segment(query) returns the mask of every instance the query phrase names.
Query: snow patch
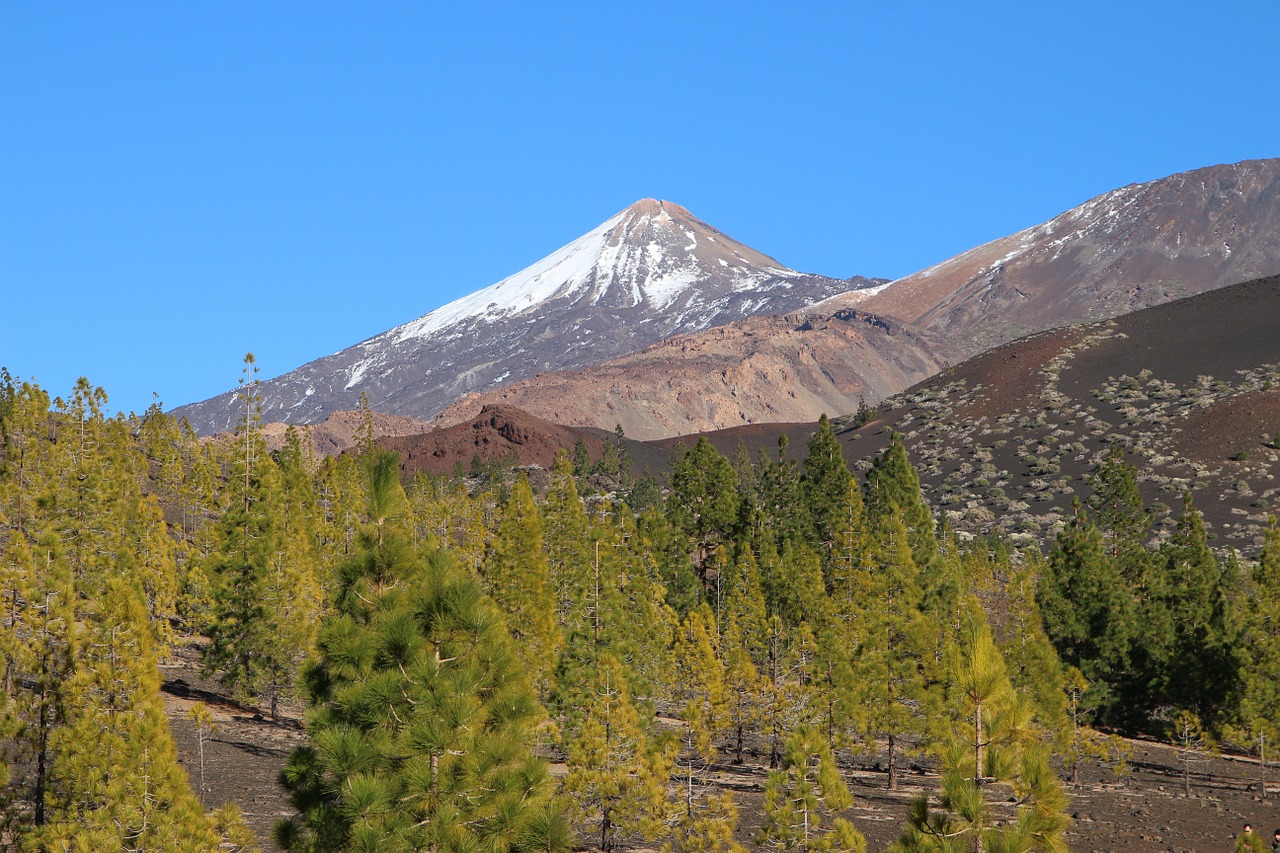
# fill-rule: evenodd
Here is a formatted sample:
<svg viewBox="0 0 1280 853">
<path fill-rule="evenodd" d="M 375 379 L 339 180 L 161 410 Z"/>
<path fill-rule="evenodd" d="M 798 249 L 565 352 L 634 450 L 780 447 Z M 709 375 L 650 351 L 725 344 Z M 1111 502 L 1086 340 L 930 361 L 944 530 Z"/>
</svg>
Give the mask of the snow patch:
<svg viewBox="0 0 1280 853">
<path fill-rule="evenodd" d="M 468 320 L 483 320 L 489 322 L 514 314 L 558 296 L 568 296 L 584 289 L 597 265 L 608 234 L 624 217 L 619 213 L 588 233 L 526 268 L 494 284 L 445 305 L 417 319 L 378 336 L 392 343 L 427 337 L 440 330 Z"/>
<path fill-rule="evenodd" d="M 344 390 L 348 390 L 360 382 L 367 371 L 370 364 L 371 359 L 365 359 L 358 362 L 352 366 L 348 381 L 344 386 Z"/>
</svg>

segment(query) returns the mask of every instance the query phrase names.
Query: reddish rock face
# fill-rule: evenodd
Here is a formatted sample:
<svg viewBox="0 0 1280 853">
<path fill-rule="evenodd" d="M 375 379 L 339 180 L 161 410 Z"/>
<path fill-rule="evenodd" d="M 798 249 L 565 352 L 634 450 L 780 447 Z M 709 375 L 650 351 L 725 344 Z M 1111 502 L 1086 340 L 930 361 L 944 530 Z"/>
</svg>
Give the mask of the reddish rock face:
<svg viewBox="0 0 1280 853">
<path fill-rule="evenodd" d="M 474 457 L 485 461 L 518 457 L 519 463 L 550 468 L 561 450 L 570 451 L 581 437 L 591 458 L 599 458 L 603 447 L 603 435 L 550 423 L 512 406 L 485 406 L 471 421 L 414 435 L 381 437 L 376 444 L 399 453 L 402 471 L 408 475 L 420 470 L 435 474 L 450 474 L 460 466 L 467 471 Z"/>
</svg>

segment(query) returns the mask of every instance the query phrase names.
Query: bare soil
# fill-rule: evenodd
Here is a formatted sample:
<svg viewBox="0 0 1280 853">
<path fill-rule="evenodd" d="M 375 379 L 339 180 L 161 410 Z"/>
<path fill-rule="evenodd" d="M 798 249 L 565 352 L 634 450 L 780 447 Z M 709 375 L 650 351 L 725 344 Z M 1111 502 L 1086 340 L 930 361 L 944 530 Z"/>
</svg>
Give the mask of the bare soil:
<svg viewBox="0 0 1280 853">
<path fill-rule="evenodd" d="M 1118 781 L 1107 766 L 1084 767 L 1078 786 L 1068 786 L 1072 819 L 1067 838 L 1072 851 L 1228 851 L 1246 820 L 1268 839 L 1280 822 L 1280 767 L 1267 766 L 1267 797 L 1260 796 L 1260 765 L 1257 760 L 1233 756 L 1199 755 L 1187 768 L 1174 748 L 1156 743 L 1133 740 L 1129 777 Z M 218 683 L 200 673 L 198 647 L 192 642 L 178 648 L 164 669 L 166 709 L 181 758 L 196 789 L 201 785 L 196 730 L 188 714 L 193 703 L 202 702 L 210 709 L 217 729 L 205 738 L 204 801 L 211 808 L 226 802 L 236 802 L 266 850 L 277 850 L 272 841 L 272 826 L 291 811 L 277 776 L 292 749 L 305 742 L 298 706 L 287 706 L 282 720 L 274 723 L 256 710 L 231 701 Z M 938 776 L 926 762 L 902 773 L 899 791 L 887 791 L 885 773 L 877 767 L 883 756 L 857 755 L 843 758 L 844 776 L 856 798 L 848 816 L 867 838 L 869 851 L 885 850 L 898 836 L 912 798 L 937 791 Z M 710 769 L 711 779 L 734 792 L 743 820 L 739 839 L 755 849 L 752 839 L 760 825 L 767 768 L 758 750 L 737 767 L 727 762 Z"/>
</svg>

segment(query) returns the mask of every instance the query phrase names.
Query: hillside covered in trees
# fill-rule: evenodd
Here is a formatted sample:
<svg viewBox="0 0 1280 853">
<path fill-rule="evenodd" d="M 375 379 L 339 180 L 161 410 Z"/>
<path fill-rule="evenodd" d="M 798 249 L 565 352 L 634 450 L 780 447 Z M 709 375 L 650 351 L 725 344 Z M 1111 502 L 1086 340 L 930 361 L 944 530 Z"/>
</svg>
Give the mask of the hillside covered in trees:
<svg viewBox="0 0 1280 853">
<path fill-rule="evenodd" d="M 1280 729 L 1280 529 L 1271 524 L 1259 555 L 1214 552 L 1189 496 L 1172 535 L 1154 540 L 1131 465 L 1116 452 L 1090 474 L 1091 495 L 1047 550 L 955 535 L 924 500 L 906 445 L 895 435 L 863 479 L 852 476 L 825 417 L 798 464 L 785 450 L 725 457 L 703 439 L 674 452 L 665 481 L 632 479 L 619 442 L 596 459 L 564 456 L 548 471 L 484 465 L 466 475 L 400 478 L 396 459 L 363 434 L 356 452 L 318 460 L 293 430 L 279 452 L 267 453 L 254 408 L 251 362 L 241 387 L 245 416 L 235 437 L 204 441 L 156 407 L 140 416 L 107 416 L 105 393 L 82 380 L 66 399 L 0 375 L 0 651 L 3 661 L 1 842 L 17 850 L 293 850 L 608 851 L 640 845 L 682 851 L 865 849 L 846 776 L 852 757 L 874 756 L 885 789 L 897 789 L 913 765 L 928 764 L 940 781 L 895 831 L 894 850 L 1065 850 L 1070 787 L 1086 762 L 1125 763 L 1124 733 L 1260 753 Z M 179 640 L 195 640 L 210 677 L 267 718 L 301 702 L 307 739 L 280 774 L 295 814 L 256 840 L 234 808 L 207 802 L 180 765 L 161 707 L 159 664 Z M 767 764 L 760 814 L 743 822 L 732 788 L 718 783 L 715 767 Z"/>
</svg>

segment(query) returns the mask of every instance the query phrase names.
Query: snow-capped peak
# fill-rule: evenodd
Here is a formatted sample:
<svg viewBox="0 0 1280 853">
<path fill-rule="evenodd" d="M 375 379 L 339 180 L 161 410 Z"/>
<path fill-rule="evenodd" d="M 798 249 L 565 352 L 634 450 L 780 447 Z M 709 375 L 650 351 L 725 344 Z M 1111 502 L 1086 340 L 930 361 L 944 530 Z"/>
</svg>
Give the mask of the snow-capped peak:
<svg viewBox="0 0 1280 853">
<path fill-rule="evenodd" d="M 570 243 L 522 270 L 496 283 L 447 304 L 388 333 L 397 341 L 428 336 L 464 320 L 486 318 L 492 321 L 521 312 L 558 296 L 567 295 L 584 285 L 596 266 L 607 235 L 625 216 L 624 210 Z"/>
<path fill-rule="evenodd" d="M 718 232 L 677 204 L 647 197 L 629 206 L 590 231 L 519 272 L 386 333 L 395 342 L 427 337 L 468 321 L 490 324 L 532 311 L 549 302 L 562 299 L 575 302 L 589 295 L 591 303 L 605 301 L 628 307 L 646 304 L 658 310 L 668 305 L 712 270 L 721 277 L 728 271 L 737 272 L 734 290 L 748 289 L 762 274 L 787 276 L 800 274 Z"/>
<path fill-rule="evenodd" d="M 363 393 L 375 409 L 427 419 L 463 394 L 516 381 L 541 371 L 573 369 L 634 351 L 673 334 L 695 331 L 757 314 L 784 314 L 849 288 L 847 281 L 799 273 L 736 241 L 671 202 L 643 198 L 585 234 L 515 274 L 402 325 L 260 385 L 265 416 L 283 416 L 296 423 L 321 420 L 332 410 L 355 407 Z M 221 397 L 183 408 L 182 412 L 202 429 L 223 428 L 232 410 Z"/>
</svg>

